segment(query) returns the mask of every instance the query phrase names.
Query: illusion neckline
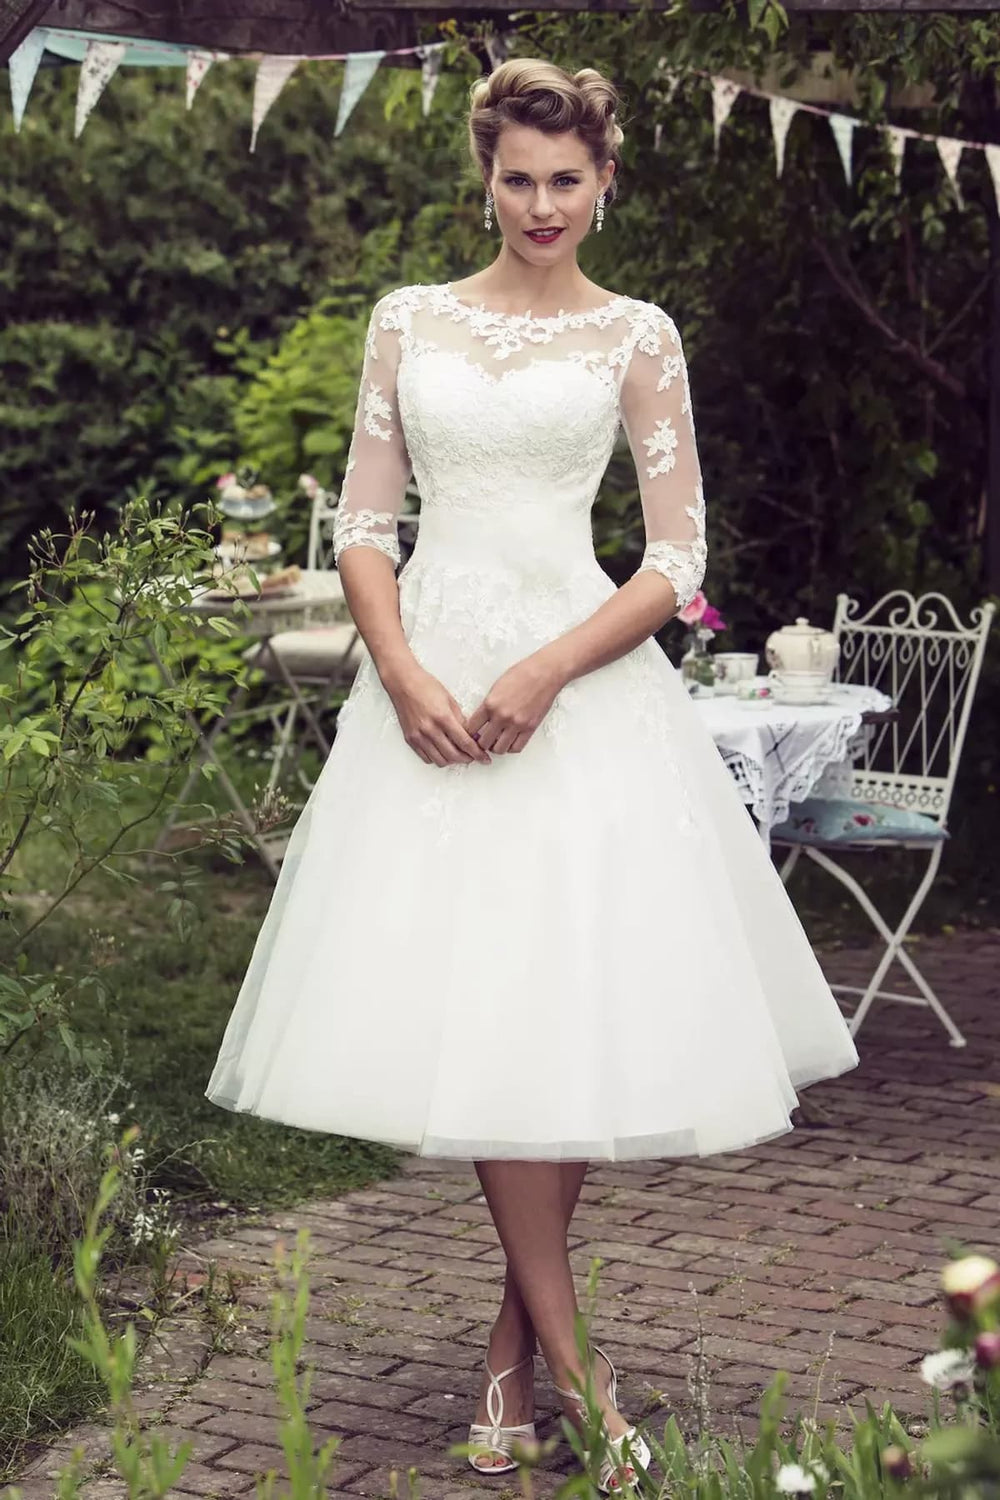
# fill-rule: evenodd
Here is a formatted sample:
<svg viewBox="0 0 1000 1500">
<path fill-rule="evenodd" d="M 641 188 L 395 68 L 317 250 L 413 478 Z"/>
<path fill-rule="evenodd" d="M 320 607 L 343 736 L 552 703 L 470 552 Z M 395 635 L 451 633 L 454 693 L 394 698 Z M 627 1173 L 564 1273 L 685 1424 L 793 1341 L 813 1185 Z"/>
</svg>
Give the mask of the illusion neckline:
<svg viewBox="0 0 1000 1500">
<path fill-rule="evenodd" d="M 588 319 L 630 301 L 626 295 L 618 294 L 603 303 L 591 308 L 572 310 L 561 310 L 558 314 L 550 315 L 532 316 L 530 312 L 523 314 L 504 313 L 490 308 L 483 303 L 472 304 L 462 301 L 455 292 L 450 281 L 438 285 L 452 305 L 469 313 L 476 313 L 501 322 L 541 325 L 565 322 L 568 318 Z"/>
</svg>

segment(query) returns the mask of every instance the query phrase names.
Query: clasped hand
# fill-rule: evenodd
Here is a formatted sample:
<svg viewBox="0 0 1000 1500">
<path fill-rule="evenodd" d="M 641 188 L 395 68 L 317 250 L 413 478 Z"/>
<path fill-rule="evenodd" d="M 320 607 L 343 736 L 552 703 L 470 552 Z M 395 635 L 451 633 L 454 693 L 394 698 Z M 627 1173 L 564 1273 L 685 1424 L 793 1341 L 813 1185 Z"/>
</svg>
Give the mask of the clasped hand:
<svg viewBox="0 0 1000 1500">
<path fill-rule="evenodd" d="M 391 694 L 405 740 L 424 761 L 441 766 L 472 761 L 490 764 L 491 753 L 517 753 L 523 749 L 551 706 L 563 683 L 554 668 L 536 654 L 513 665 L 498 678 L 476 709 L 466 718 L 452 694 L 434 675 L 418 665 Z"/>
</svg>

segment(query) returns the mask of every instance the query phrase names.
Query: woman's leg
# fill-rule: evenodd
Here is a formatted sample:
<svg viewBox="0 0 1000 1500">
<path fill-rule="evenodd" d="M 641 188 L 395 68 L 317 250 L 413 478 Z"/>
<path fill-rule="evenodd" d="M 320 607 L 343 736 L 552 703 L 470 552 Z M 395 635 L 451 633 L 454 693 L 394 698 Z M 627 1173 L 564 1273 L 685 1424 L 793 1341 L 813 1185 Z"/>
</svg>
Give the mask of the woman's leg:
<svg viewBox="0 0 1000 1500">
<path fill-rule="evenodd" d="M 538 1343 L 530 1315 L 508 1261 L 506 1269 L 503 1301 L 491 1332 L 487 1353 L 490 1368 L 497 1374 L 537 1351 Z M 501 1388 L 504 1399 L 504 1425 L 517 1425 L 532 1420 L 534 1401 L 533 1370 L 528 1366 L 504 1379 Z M 547 1164 L 558 1168 L 558 1194 L 564 1226 L 568 1229 L 585 1178 L 588 1162 L 582 1161 Z M 489 1420 L 486 1407 L 486 1393 L 489 1383 L 485 1371 L 474 1421 L 485 1423 Z M 505 1462 L 498 1455 L 483 1454 L 476 1459 L 479 1466 L 485 1468 Z M 483 1177 L 477 1162 L 476 1166 L 482 1183 Z"/>
<path fill-rule="evenodd" d="M 566 1164 L 535 1161 L 484 1161 L 475 1163 L 508 1263 L 509 1269 L 555 1384 L 572 1390 L 574 1374 L 582 1381 L 584 1374 L 576 1348 L 574 1326 L 577 1304 L 567 1245 L 568 1221 L 565 1216 L 561 1171 Z M 597 1400 L 605 1414 L 608 1433 L 614 1439 L 627 1429 L 629 1422 L 611 1407 L 606 1395 L 610 1377 L 604 1360 L 596 1362 L 594 1375 Z M 562 1398 L 566 1415 L 579 1425 L 580 1417 L 575 1404 Z M 514 1358 L 532 1351 L 530 1342 Z M 527 1420 L 505 1413 L 505 1421 Z"/>
</svg>

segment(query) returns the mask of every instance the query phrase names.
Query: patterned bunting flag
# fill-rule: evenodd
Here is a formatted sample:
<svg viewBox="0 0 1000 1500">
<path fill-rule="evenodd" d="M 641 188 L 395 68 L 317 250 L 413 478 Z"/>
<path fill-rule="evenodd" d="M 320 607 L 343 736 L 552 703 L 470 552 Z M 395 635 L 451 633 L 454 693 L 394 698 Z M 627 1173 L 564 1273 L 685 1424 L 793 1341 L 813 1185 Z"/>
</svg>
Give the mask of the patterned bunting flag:
<svg viewBox="0 0 1000 1500">
<path fill-rule="evenodd" d="M 262 57 L 257 69 L 252 110 L 252 134 L 250 148 L 252 154 L 255 150 L 257 135 L 261 124 L 289 78 L 298 65 L 300 58 L 296 56 L 271 56 Z"/>
<path fill-rule="evenodd" d="M 443 60 L 443 47 L 439 45 L 419 46 L 416 50 L 422 61 L 422 114 L 426 117 L 429 113 L 432 101 L 440 76 Z"/>
<path fill-rule="evenodd" d="M 186 75 L 186 108 L 190 111 L 196 93 L 217 55 L 209 52 L 193 51 L 188 56 Z"/>
<path fill-rule="evenodd" d="M 712 79 L 712 96 L 714 135 L 714 148 L 716 159 L 718 157 L 721 129 L 728 117 L 736 98 L 741 91 L 740 86 L 728 79 L 718 77 Z"/>
<path fill-rule="evenodd" d="M 74 135 L 78 139 L 92 110 L 119 66 L 127 49 L 125 42 L 94 41 L 89 43 L 81 67 L 77 94 Z"/>
</svg>

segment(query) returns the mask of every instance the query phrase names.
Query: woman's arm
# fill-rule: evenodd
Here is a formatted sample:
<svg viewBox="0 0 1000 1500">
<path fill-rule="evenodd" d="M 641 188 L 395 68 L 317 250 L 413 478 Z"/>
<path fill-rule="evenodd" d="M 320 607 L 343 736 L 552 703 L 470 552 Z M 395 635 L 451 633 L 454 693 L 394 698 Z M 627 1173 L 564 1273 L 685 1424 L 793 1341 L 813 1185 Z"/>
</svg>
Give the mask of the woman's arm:
<svg viewBox="0 0 1000 1500">
<path fill-rule="evenodd" d="M 694 597 L 704 577 L 707 560 L 703 487 L 686 363 L 679 332 L 669 316 L 656 307 L 649 327 L 644 329 L 631 356 L 621 387 L 622 422 L 637 469 L 646 540 L 645 552 L 636 572 L 592 615 L 535 653 L 561 685 L 625 654 L 655 633 Z"/>
<path fill-rule="evenodd" d="M 686 368 L 679 333 L 669 316 L 653 307 L 648 324 L 642 329 L 622 382 L 621 416 L 637 468 L 646 539 L 645 550 L 636 573 L 588 618 L 518 662 L 500 676 L 466 722 L 478 742 L 495 753 L 521 752 L 565 684 L 631 651 L 694 598 L 705 573 L 706 551 L 703 489 Z"/>
<path fill-rule="evenodd" d="M 380 677 L 415 660 L 403 635 L 395 571 L 400 562 L 397 522 L 412 469 L 404 438 L 396 396 L 396 377 L 401 351 L 391 292 L 375 303 L 367 328 L 353 432 L 333 530 L 333 551 L 348 606 Z"/>
<path fill-rule="evenodd" d="M 333 551 L 348 607 L 396 713 L 405 741 L 423 761 L 441 766 L 472 761 L 489 762 L 489 754 L 471 739 L 459 704 L 443 684 L 420 664 L 403 633 L 395 571 L 401 560 L 397 523 L 412 469 L 405 442 L 396 394 L 400 348 L 398 319 L 390 292 L 375 304 L 369 322 L 352 439 L 333 528 Z"/>
</svg>

